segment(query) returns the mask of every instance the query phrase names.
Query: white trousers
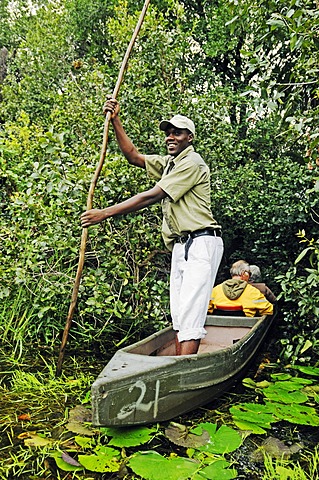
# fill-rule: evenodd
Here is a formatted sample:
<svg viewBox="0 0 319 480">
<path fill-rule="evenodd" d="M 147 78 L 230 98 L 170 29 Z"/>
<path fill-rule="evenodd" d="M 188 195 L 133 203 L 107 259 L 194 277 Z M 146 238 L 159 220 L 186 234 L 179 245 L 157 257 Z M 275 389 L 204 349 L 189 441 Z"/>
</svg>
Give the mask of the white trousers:
<svg viewBox="0 0 319 480">
<path fill-rule="evenodd" d="M 207 332 L 204 328 L 211 293 L 224 250 L 223 241 L 221 237 L 209 236 L 201 236 L 193 239 L 193 243 L 190 247 L 187 262 L 184 257 L 185 253 L 185 244 L 177 243 L 173 246 L 170 281 L 170 307 L 174 330 L 178 331 L 178 338 L 179 342 L 204 338 Z"/>
</svg>

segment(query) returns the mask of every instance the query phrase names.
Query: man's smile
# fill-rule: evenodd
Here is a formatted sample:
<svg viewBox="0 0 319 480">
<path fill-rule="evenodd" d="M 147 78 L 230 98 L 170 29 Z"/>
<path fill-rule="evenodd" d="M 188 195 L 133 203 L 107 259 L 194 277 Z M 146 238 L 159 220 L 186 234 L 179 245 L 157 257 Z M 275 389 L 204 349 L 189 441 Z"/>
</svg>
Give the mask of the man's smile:
<svg viewBox="0 0 319 480">
<path fill-rule="evenodd" d="M 186 129 L 179 129 L 175 127 L 171 127 L 165 131 L 166 135 L 166 139 L 165 140 L 168 152 L 171 156 L 176 156 L 180 153 L 191 144 L 192 136 Z"/>
</svg>

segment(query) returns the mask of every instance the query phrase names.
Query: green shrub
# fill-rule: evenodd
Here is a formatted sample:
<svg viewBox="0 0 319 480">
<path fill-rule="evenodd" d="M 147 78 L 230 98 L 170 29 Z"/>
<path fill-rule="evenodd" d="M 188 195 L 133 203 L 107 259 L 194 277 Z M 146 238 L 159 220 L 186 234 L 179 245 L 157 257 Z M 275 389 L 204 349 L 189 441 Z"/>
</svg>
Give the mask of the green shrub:
<svg viewBox="0 0 319 480">
<path fill-rule="evenodd" d="M 280 283 L 282 291 L 280 296 L 284 301 L 284 306 L 282 310 L 283 319 L 285 323 L 285 329 L 284 338 L 281 339 L 282 347 L 282 356 L 284 360 L 288 360 L 293 363 L 297 360 L 305 362 L 314 361 L 318 360 L 319 352 L 319 330 L 318 326 L 319 310 L 319 297 L 318 293 L 319 273 L 319 245 L 318 240 L 313 239 L 308 239 L 304 230 L 297 233 L 301 243 L 306 243 L 307 247 L 303 250 L 295 261 L 294 266 L 290 267 L 285 274 L 278 275 L 277 279 Z"/>
</svg>

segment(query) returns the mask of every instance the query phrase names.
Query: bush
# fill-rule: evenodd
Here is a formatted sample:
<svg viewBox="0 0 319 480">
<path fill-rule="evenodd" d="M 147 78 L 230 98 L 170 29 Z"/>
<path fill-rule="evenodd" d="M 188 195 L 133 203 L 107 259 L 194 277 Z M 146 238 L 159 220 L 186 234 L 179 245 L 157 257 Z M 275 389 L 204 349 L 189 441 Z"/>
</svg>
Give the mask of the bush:
<svg viewBox="0 0 319 480">
<path fill-rule="evenodd" d="M 319 312 L 319 296 L 318 292 L 319 274 L 319 244 L 318 240 L 306 238 L 305 230 L 298 233 L 301 243 L 306 243 L 307 247 L 300 253 L 293 266 L 289 268 L 285 274 L 278 275 L 277 279 L 280 283 L 282 291 L 280 296 L 284 301 L 284 306 L 282 310 L 285 332 L 281 340 L 282 346 L 282 356 L 284 360 L 289 361 L 293 363 L 297 361 L 302 362 L 317 361 L 319 357 L 319 330 L 318 326 Z"/>
</svg>

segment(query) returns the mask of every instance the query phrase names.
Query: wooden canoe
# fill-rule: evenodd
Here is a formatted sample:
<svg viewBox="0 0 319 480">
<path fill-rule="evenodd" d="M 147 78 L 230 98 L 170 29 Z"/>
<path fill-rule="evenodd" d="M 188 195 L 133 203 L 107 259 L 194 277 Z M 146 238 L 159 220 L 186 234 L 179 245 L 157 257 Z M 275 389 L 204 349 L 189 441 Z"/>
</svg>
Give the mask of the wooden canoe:
<svg viewBox="0 0 319 480">
<path fill-rule="evenodd" d="M 92 385 L 92 404 L 93 426 L 126 426 L 153 423 L 170 419 L 207 403 L 229 388 L 241 374 L 258 349 L 272 323 L 273 316 L 252 317 L 215 316 L 211 315 L 207 317 L 205 328 L 208 334 L 201 342 L 198 354 L 179 356 L 175 356 L 175 331 L 168 327 L 130 346 L 118 350 Z"/>
</svg>

